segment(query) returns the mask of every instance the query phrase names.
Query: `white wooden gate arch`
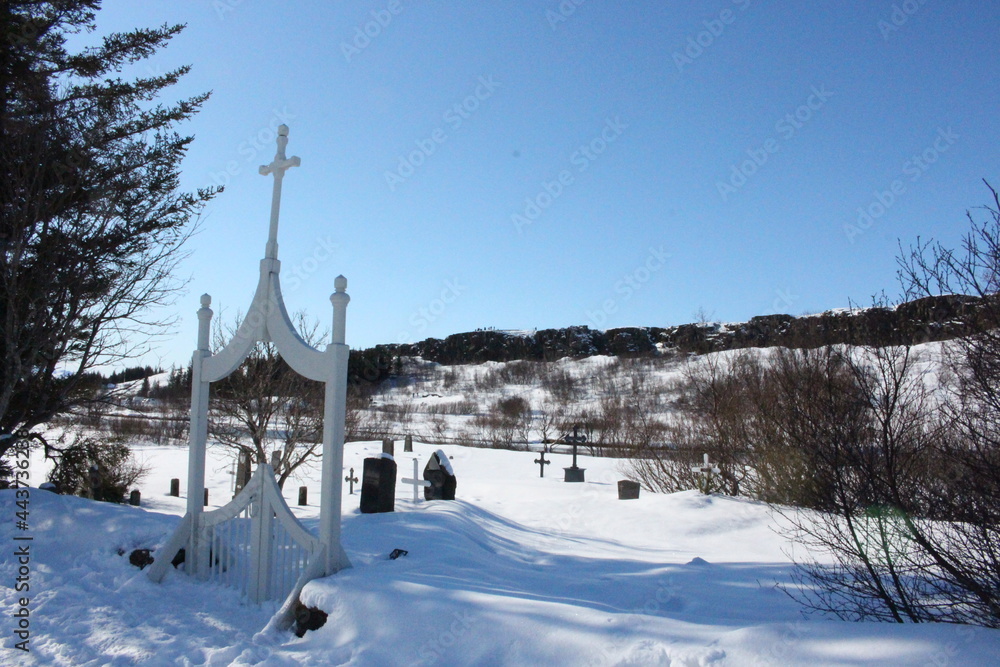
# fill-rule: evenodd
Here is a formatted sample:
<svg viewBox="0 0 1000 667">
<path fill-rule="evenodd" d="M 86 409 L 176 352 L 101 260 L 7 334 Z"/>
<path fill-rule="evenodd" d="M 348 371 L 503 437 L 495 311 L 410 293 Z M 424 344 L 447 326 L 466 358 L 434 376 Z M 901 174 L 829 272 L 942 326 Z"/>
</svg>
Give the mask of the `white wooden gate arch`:
<svg viewBox="0 0 1000 667">
<path fill-rule="evenodd" d="M 333 308 L 332 342 L 322 352 L 306 344 L 296 331 L 286 311 L 280 289 L 277 233 L 283 175 L 287 169 L 301 164 L 299 157 L 285 158 L 289 127 L 279 126 L 275 159 L 259 169 L 261 174 L 274 176 L 269 236 L 255 294 L 247 314 L 232 340 L 214 356 L 210 350 L 211 296 L 202 294 L 197 348 L 192 358 L 192 395 L 186 516 L 149 571 L 151 580 L 161 582 L 178 550 L 185 549 L 185 571 L 196 576 L 234 582 L 242 570 L 247 576 L 245 592 L 253 602 L 288 595 L 282 608 L 286 616 L 303 585 L 312 578 L 329 575 L 351 566 L 340 542 L 343 453 L 349 348 L 345 343 L 346 309 L 351 297 L 346 293 L 347 279 L 338 275 L 330 298 Z M 257 343 L 270 341 L 294 372 L 325 384 L 319 538 L 311 536 L 290 512 L 274 480 L 274 472 L 268 464 L 260 464 L 246 488 L 226 506 L 208 514 L 203 511 L 209 384 L 229 376 L 243 361 Z M 275 571 L 276 566 L 291 568 L 288 561 L 292 542 L 307 554 L 291 588 L 274 583 L 289 574 Z M 248 508 L 251 514 L 246 542 L 236 523 Z M 284 550 L 275 558 L 275 545 L 279 542 Z M 288 544 L 280 541 L 283 534 L 292 540 Z"/>
</svg>

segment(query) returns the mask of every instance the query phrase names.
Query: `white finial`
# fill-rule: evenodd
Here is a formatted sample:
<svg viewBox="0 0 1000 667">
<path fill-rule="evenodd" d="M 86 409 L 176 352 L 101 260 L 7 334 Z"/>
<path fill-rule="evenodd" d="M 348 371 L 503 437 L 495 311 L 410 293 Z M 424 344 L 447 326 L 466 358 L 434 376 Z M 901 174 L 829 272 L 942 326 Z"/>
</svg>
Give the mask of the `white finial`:
<svg viewBox="0 0 1000 667">
<path fill-rule="evenodd" d="M 345 292 L 347 285 L 347 279 L 343 275 L 339 275 L 335 280 L 335 291 L 341 293 Z"/>
<path fill-rule="evenodd" d="M 200 301 L 202 308 L 209 308 L 211 305 L 211 296 L 207 293 L 200 296 Z"/>
<path fill-rule="evenodd" d="M 288 136 L 289 132 L 288 125 L 282 124 L 278 127 L 277 134 L 280 136 Z"/>
</svg>

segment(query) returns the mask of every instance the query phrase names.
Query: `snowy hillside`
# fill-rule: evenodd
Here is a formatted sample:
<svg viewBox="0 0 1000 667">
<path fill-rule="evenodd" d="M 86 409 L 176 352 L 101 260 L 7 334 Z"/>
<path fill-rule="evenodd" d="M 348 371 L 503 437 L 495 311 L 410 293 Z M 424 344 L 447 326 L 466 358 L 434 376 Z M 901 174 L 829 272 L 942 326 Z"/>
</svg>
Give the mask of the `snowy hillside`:
<svg viewBox="0 0 1000 667">
<path fill-rule="evenodd" d="M 172 572 L 161 586 L 152 583 L 116 551 L 162 545 L 183 512 L 185 499 L 166 496 L 170 477 L 186 478 L 186 448 L 138 446 L 138 456 L 154 470 L 142 485 L 143 508 L 116 506 L 32 490 L 31 654 L 22 656 L 11 649 L 11 634 L 4 632 L 4 663 L 32 665 L 341 665 L 983 665 L 1000 663 L 1000 632 L 970 627 L 852 623 L 801 614 L 800 607 L 777 587 L 792 583 L 787 543 L 774 531 L 780 524 L 763 505 L 739 499 L 703 496 L 693 491 L 618 501 L 615 484 L 621 477 L 614 460 L 580 457 L 588 479 L 584 484 L 564 484 L 561 469 L 570 457 L 554 453 L 542 479 L 533 453 L 443 446 L 458 476 L 458 500 L 413 503 L 411 486 L 397 483 L 395 513 L 361 515 L 345 484 L 343 541 L 354 568 L 307 585 L 302 600 L 330 613 L 326 625 L 300 639 L 289 634 L 259 636 L 274 606 L 245 606 L 234 591 Z M 207 482 L 213 507 L 231 497 L 230 461 L 211 447 Z M 318 513 L 318 470 L 286 483 L 285 496 L 293 506 L 300 483 L 309 486 L 311 506 L 293 510 L 314 531 Z M 0 563 L 4 608 L 14 608 L 15 562 L 7 548 Z M 345 468 L 360 471 L 363 459 L 379 451 L 376 443 L 350 443 L 345 451 Z M 8 518 L 14 514 L 14 492 L 2 491 L 0 501 Z M 396 448 L 401 478 L 410 473 L 411 457 Z M 423 463 L 438 446 L 416 443 L 414 455 Z M 15 525 L 7 520 L 0 529 L 4 543 L 11 546 Z M 43 461 L 33 460 L 32 483 L 44 479 Z M 409 554 L 393 561 L 387 556 L 396 547 Z"/>
</svg>

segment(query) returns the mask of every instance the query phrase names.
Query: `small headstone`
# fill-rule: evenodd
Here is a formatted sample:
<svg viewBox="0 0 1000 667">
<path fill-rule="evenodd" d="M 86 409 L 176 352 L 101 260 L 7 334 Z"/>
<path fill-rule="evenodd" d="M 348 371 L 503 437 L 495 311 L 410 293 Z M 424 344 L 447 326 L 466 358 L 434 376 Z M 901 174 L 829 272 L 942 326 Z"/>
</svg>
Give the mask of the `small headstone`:
<svg viewBox="0 0 1000 667">
<path fill-rule="evenodd" d="M 404 440 L 404 453 L 409 453 L 413 451 L 413 435 L 407 434 Z"/>
<path fill-rule="evenodd" d="M 247 485 L 252 475 L 252 462 L 250 452 L 245 450 L 240 450 L 237 466 L 234 493 L 234 497 Z"/>
<path fill-rule="evenodd" d="M 394 441 L 391 439 L 382 439 L 382 453 L 390 456 L 394 456 Z"/>
<path fill-rule="evenodd" d="M 131 492 L 129 498 L 129 504 L 133 506 L 140 506 L 141 496 L 140 490 L 136 489 Z"/>
<path fill-rule="evenodd" d="M 180 482 L 179 478 L 173 478 L 170 482 L 170 490 L 169 495 L 175 497 L 179 497 Z"/>
<path fill-rule="evenodd" d="M 391 457 L 383 456 L 376 458 L 368 458 L 364 459 L 360 505 L 360 512 L 365 513 L 394 512 L 396 476 L 397 468 L 395 461 Z"/>
<path fill-rule="evenodd" d="M 437 450 L 430 458 L 423 472 L 423 478 L 431 484 L 424 488 L 424 500 L 454 500 L 457 486 L 457 479 L 447 455 L 441 450 Z"/>
<path fill-rule="evenodd" d="M 204 506 L 208 506 L 209 502 L 209 492 L 208 488 L 204 488 L 204 500 L 203 504 Z"/>
<path fill-rule="evenodd" d="M 635 499 L 639 499 L 640 488 L 640 484 L 637 482 L 629 480 L 620 480 L 618 483 L 618 496 L 620 500 Z"/>
<path fill-rule="evenodd" d="M 298 506 L 308 506 L 307 497 L 307 493 L 308 491 L 307 486 L 300 486 L 298 496 Z"/>
</svg>

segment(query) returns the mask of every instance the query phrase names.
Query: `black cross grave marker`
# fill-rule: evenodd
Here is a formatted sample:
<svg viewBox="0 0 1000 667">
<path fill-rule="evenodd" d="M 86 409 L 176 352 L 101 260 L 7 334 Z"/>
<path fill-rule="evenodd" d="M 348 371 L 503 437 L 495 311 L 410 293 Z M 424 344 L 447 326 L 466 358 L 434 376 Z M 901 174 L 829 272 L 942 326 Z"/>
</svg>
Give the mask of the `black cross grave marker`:
<svg viewBox="0 0 1000 667">
<path fill-rule="evenodd" d="M 540 465 L 540 477 L 544 478 L 544 466 L 551 463 L 551 461 L 545 459 L 545 450 L 540 455 L 540 459 L 535 459 L 533 462 Z"/>
<path fill-rule="evenodd" d="M 564 468 L 565 472 L 564 482 L 584 482 L 585 478 L 584 469 L 577 467 L 577 446 L 587 441 L 586 436 L 578 434 L 579 425 L 574 425 L 573 436 L 565 436 L 564 441 L 572 445 L 573 450 L 572 454 L 573 458 L 572 466 L 568 468 Z"/>
<path fill-rule="evenodd" d="M 357 477 L 355 476 L 353 468 L 350 468 L 350 472 L 349 475 L 345 477 L 345 481 L 349 483 L 349 491 L 350 495 L 353 495 L 353 485 L 359 481 Z"/>
</svg>

